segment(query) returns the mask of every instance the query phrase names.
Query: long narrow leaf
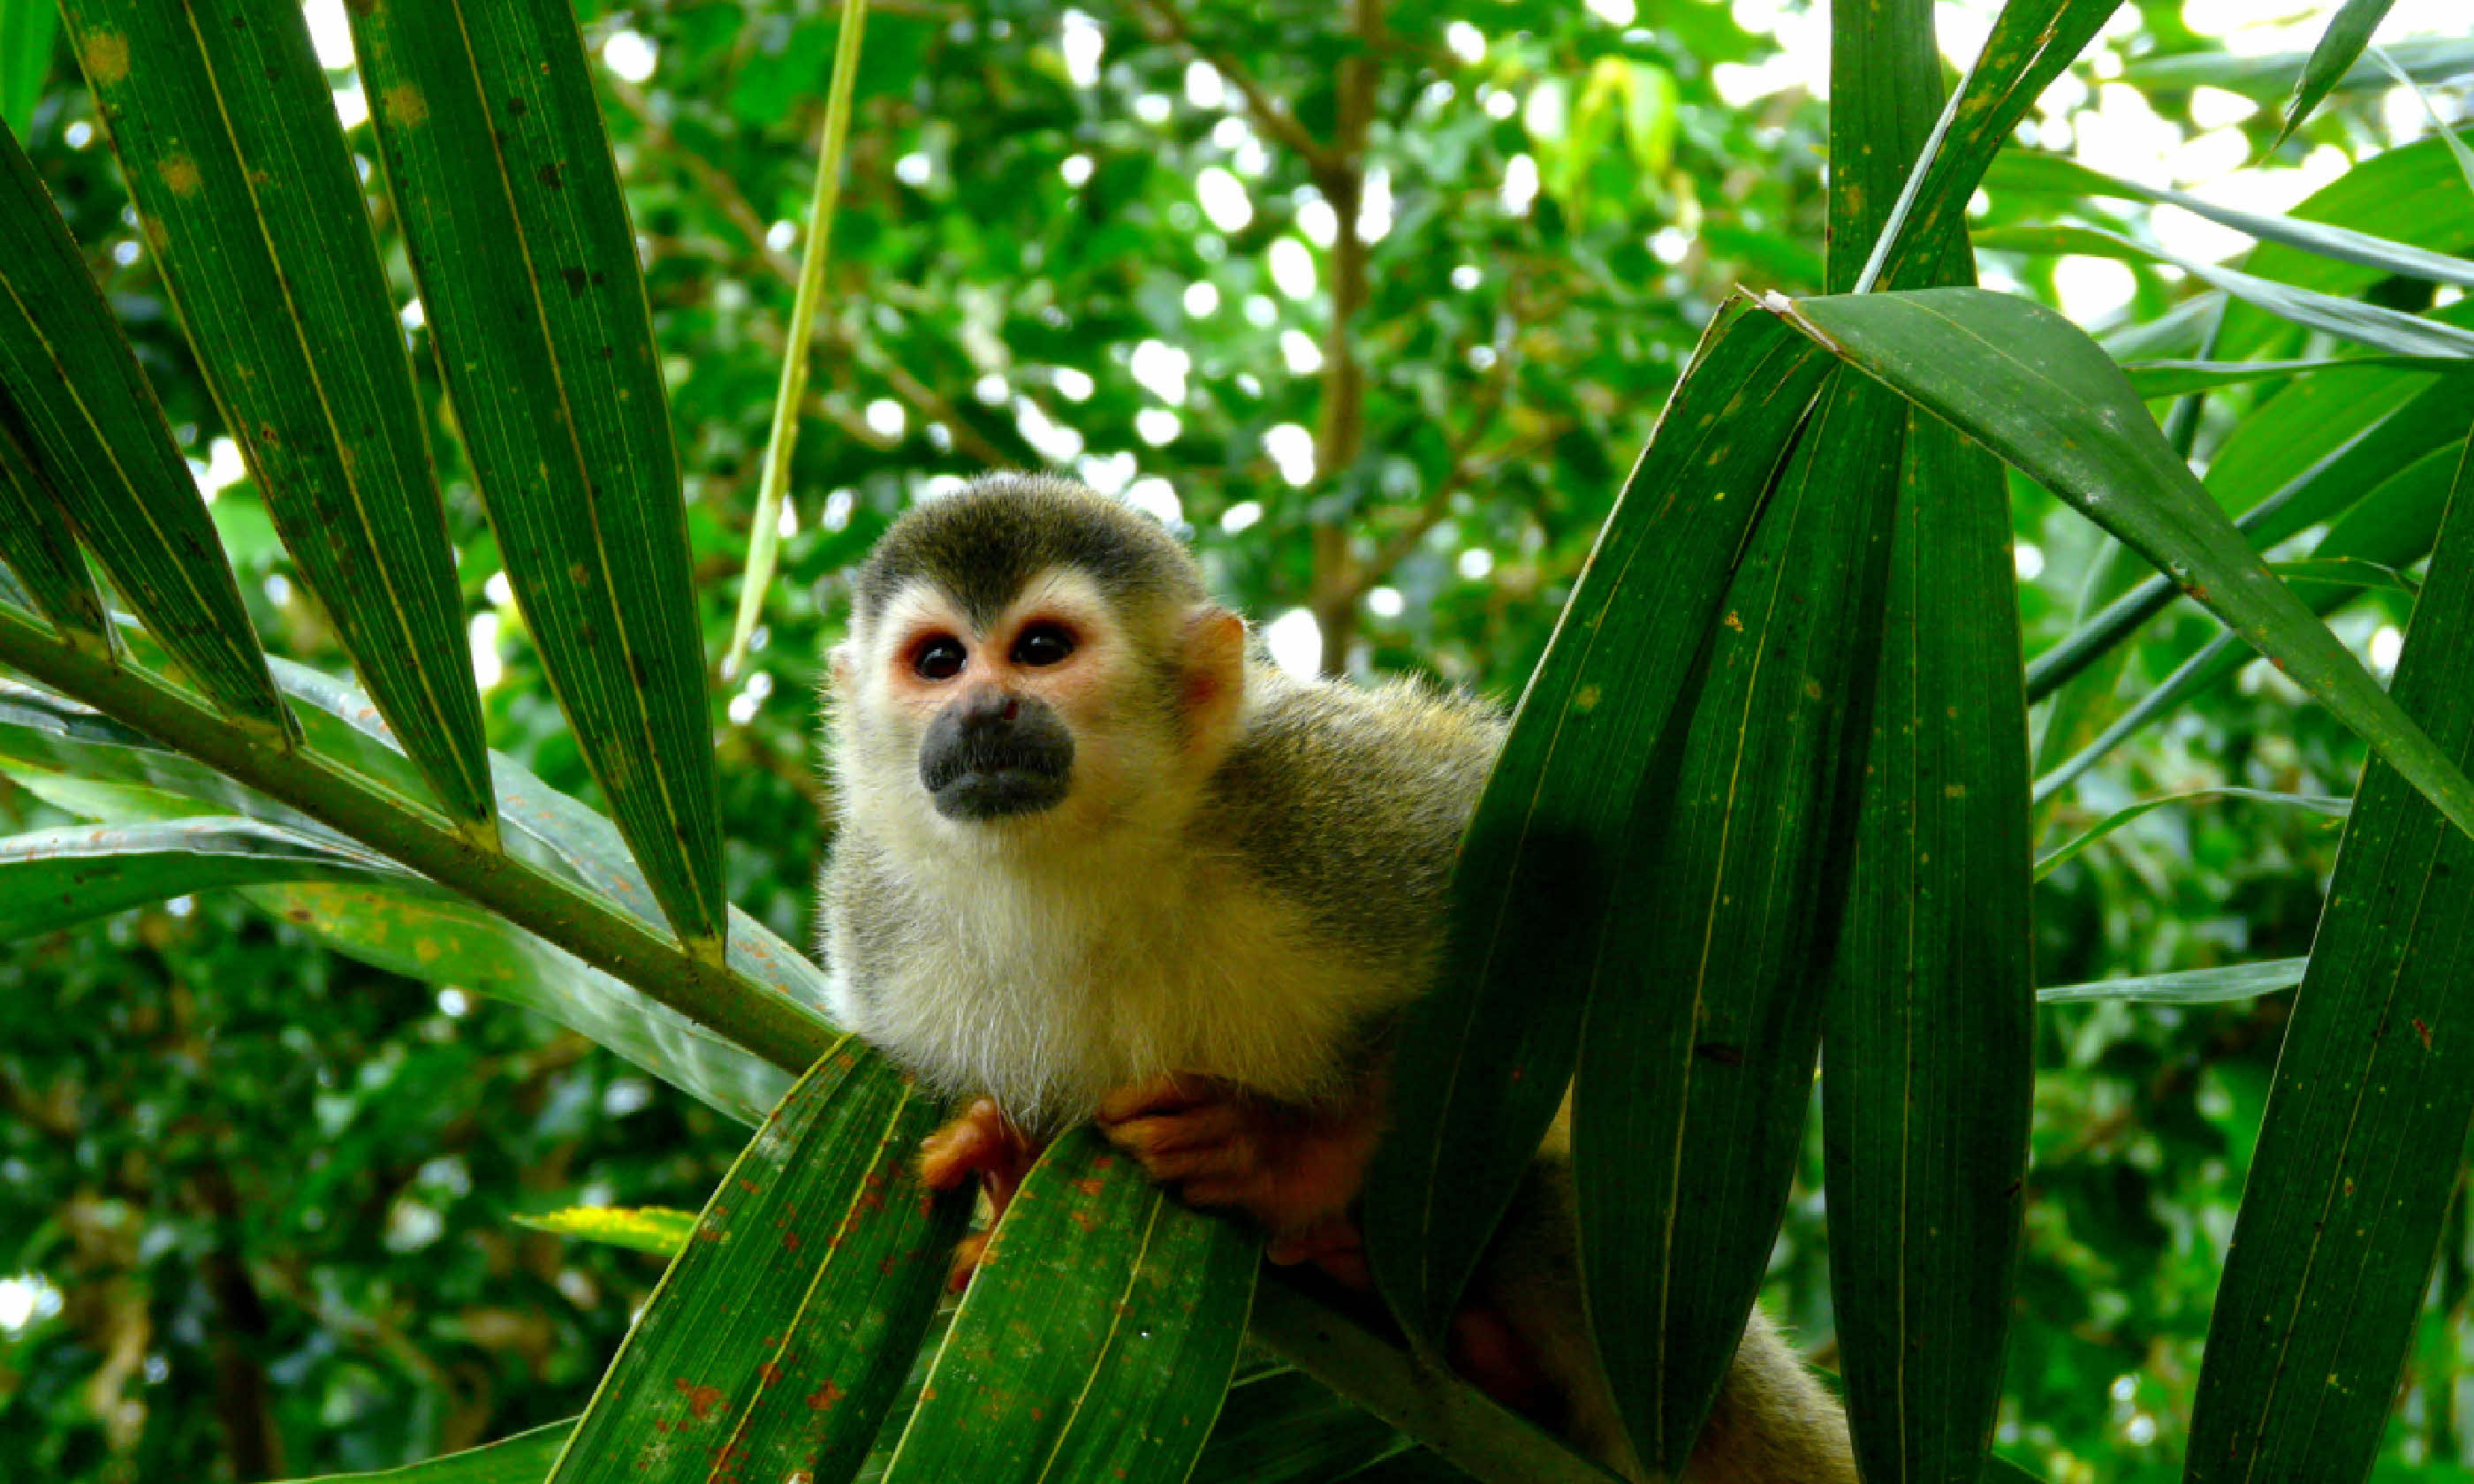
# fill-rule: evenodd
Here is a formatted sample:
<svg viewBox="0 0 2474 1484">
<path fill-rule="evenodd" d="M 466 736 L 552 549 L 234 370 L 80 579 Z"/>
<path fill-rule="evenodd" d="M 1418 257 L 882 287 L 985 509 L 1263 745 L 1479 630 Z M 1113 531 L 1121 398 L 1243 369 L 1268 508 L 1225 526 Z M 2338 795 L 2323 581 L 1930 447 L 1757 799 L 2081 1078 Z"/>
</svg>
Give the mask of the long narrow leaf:
<svg viewBox="0 0 2474 1484">
<path fill-rule="evenodd" d="M 2329 531 L 2316 549 L 2330 560 L 2358 560 L 2398 569 L 2423 558 L 2431 549 L 2448 502 L 2462 440 L 2432 454 L 2379 485 Z M 2178 666 L 2081 750 L 2037 781 L 2033 796 L 2040 804 L 2101 759 L 2112 748 L 2172 710 L 2184 701 L 2234 674 L 2251 656 L 2230 634 L 2221 634 Z M 2302 582 L 2293 588 L 2314 613 L 2330 613 L 2354 594 L 2350 588 Z"/>
<path fill-rule="evenodd" d="M 1968 1481 L 1984 1470 L 1999 1403 L 2021 1230 L 2032 1075 L 2027 746 L 2006 484 L 1992 458 L 1919 413 L 1892 565 L 1888 626 L 1844 941 L 1830 993 L 1823 1112 L 1833 1294 L 1859 1456 L 1870 1477 Z"/>
<path fill-rule="evenodd" d="M 2026 152 L 2010 152 L 1987 175 L 2003 188 L 2052 191 L 2077 197 L 2118 198 L 2171 204 L 2264 242 L 2389 274 L 2474 288 L 2474 262 L 2344 227 L 2291 215 L 2269 215 L 2222 206 L 2192 193 L 2139 182 L 2095 169 L 2066 156 Z"/>
<path fill-rule="evenodd" d="M 2053 0 L 2044 4 L 2010 4 L 2001 10 L 1977 58 L 1921 150 L 1912 152 L 1915 165 L 1887 218 L 1875 234 L 1871 257 L 1854 288 L 1859 293 L 1877 283 L 1905 284 L 1923 281 L 1949 244 L 1963 239 L 1965 206 L 2012 131 L 2047 85 L 2075 60 L 2121 4 L 2121 0 Z"/>
<path fill-rule="evenodd" d="M 103 603 L 62 513 L 60 499 L 16 434 L 4 405 L 0 405 L 0 558 L 24 586 L 31 603 L 65 639 L 107 651 L 111 641 Z"/>
<path fill-rule="evenodd" d="M 321 1475 L 296 1484 L 542 1484 L 575 1425 L 574 1419 L 549 1424 L 495 1443 L 400 1468 L 361 1473 Z"/>
<path fill-rule="evenodd" d="M 56 209 L 14 136 L 0 129 L 0 423 L 8 423 L 120 594 L 207 698 L 236 719 L 270 734 L 281 734 L 286 719 L 207 512 L 154 396 Z M 125 44 L 88 59 L 97 71 L 127 65 Z"/>
<path fill-rule="evenodd" d="M 2393 0 L 2345 0 L 2316 43 L 2302 69 L 2275 142 L 2281 146 L 2358 63 L 2365 47 L 2391 7 Z"/>
<path fill-rule="evenodd" d="M 0 941 L 40 933 L 132 907 L 181 896 L 252 884 L 311 880 L 353 880 L 400 874 L 385 861 L 255 821 L 226 818 L 203 818 L 113 827 L 67 826 L 0 838 Z"/>
<path fill-rule="evenodd" d="M 1846 360 L 2001 454 L 2163 569 L 2373 746 L 2460 826 L 2474 831 L 2474 784 L 2390 699 L 2292 592 L 2277 582 L 2164 441 L 2118 368 L 2067 320 L 2021 299 L 1968 288 L 1770 302 Z"/>
<path fill-rule="evenodd" d="M 21 137 L 27 134 L 49 70 L 58 21 L 57 12 L 50 0 L 0 0 L 0 124 Z"/>
<path fill-rule="evenodd" d="M 2462 440 L 2474 416 L 2474 375 L 2462 371 L 2430 384 L 2398 409 L 2349 439 L 2342 437 L 2354 415 L 2376 410 L 2360 397 L 2337 407 L 2290 393 L 2269 403 L 2222 446 L 2209 472 L 2209 489 L 2219 497 L 2239 500 L 2246 473 L 2268 474 L 2334 437 L 2339 444 L 2244 511 L 2235 522 L 2252 547 L 2263 550 L 2319 523 L 2341 516 L 2420 459 Z M 2067 682 L 2097 657 L 2114 648 L 2181 595 L 2181 586 L 2157 573 L 2136 584 L 2067 638 L 2036 657 L 2027 671 L 2027 694 L 2032 704 Z M 2289 436 L 2267 431 L 2260 439 L 2244 439 L 2253 427 L 2292 429 Z M 2272 439 L 2277 445 L 2270 455 L 2254 455 L 2255 443 Z M 2393 389 L 2399 397 L 2412 391 L 2410 383 Z"/>
<path fill-rule="evenodd" d="M 2304 328 L 2321 331 L 2392 355 L 2460 361 L 2474 357 L 2474 332 L 2436 320 L 2279 282 L 2171 252 L 2124 235 L 2100 228 L 2074 228 L 2086 239 L 2114 246 L 2126 254 L 2173 265 L 2250 305 Z"/>
<path fill-rule="evenodd" d="M 470 989 L 546 1014 L 724 1112 L 753 1123 L 779 1097 L 788 1079 L 769 1060 L 695 1024 L 640 991 L 493 914 L 409 879 L 393 885 L 310 884 L 251 888 L 250 898 L 266 910 L 317 933 L 341 951 L 408 976 Z M 0 768 L 53 804 L 101 822 L 122 824 L 216 814 L 243 815 L 323 843 L 347 845 L 328 827 L 84 708 L 22 687 L 0 686 Z M 631 911 L 650 911 L 649 894 L 606 823 L 501 758 L 499 806 L 510 852 L 541 863 L 600 896 L 619 896 Z M 811 1024 L 820 1020 L 824 992 L 819 971 L 795 950 L 742 915 L 734 921 L 731 967 Z M 286 686 L 304 699 L 305 729 L 326 754 L 356 762 L 384 753 L 383 745 L 343 719 L 382 730 L 384 725 L 350 687 L 279 664 Z"/>
<path fill-rule="evenodd" d="M 1417 1344 L 1436 1340 L 1567 1087 L 1589 987 L 1599 970 L 1595 937 L 1570 925 L 1597 921 L 1614 867 L 1631 845 L 1629 819 L 1718 610 L 1745 534 L 1821 378 L 1820 356 L 1734 308 L 1713 323 L 1695 364 L 1675 392 L 1561 619 L 1482 798 L 1454 877 L 1453 936 L 1438 986 L 1412 1010 L 1394 1057 L 1394 1126 L 1369 1171 L 1365 1209 L 1370 1257 L 1385 1297 Z"/>
<path fill-rule="evenodd" d="M 565 0 L 463 0 L 418 6 L 388 0 L 351 7 L 353 32 L 390 188 L 401 216 L 447 384 L 521 606 L 578 743 L 670 922 L 694 954 L 717 958 L 726 917 L 708 700 L 677 467 L 636 250 L 595 108 L 574 18 Z"/>
<path fill-rule="evenodd" d="M 1863 1472 L 1873 1479 L 1972 1481 L 1986 1473 L 2013 1306 L 2032 1085 L 2025 721 L 2007 484 L 1997 463 L 1947 427 L 1911 410 L 1891 421 L 1899 443 L 1897 517 L 1882 537 L 1886 605 L 1874 696 L 1848 777 L 1858 804 L 1852 852 L 1831 863 L 1850 882 L 1825 1001 L 1824 1147 L 1831 1275 L 1853 1442 Z M 1874 239 L 1890 288 L 1974 282 L 1973 256 L 1951 193 L 1963 201 L 2028 101 L 2081 49 L 2114 6 L 2006 6 L 1976 64 L 1930 137 L 1920 127 L 1943 87 L 1929 5 L 1839 5 L 1833 16 L 1833 93 L 1873 92 L 1884 120 L 1856 152 L 1832 148 L 1833 234 Z M 1907 227 L 1873 221 L 1871 207 L 1904 173 L 1917 212 Z M 1905 37 L 1904 47 L 1840 51 L 1877 26 Z"/>
<path fill-rule="evenodd" d="M 1004 1216 L 958 1313 L 885 1473 L 888 1484 L 939 1484 L 967 1477 L 976 1484 L 1179 1484 L 1192 1470 L 1228 1386 L 1254 1285 L 1259 1242 L 1227 1222 L 1184 1209 L 1087 1128 L 1057 1140 L 1031 1170 Z"/>
<path fill-rule="evenodd" d="M 2383 759 L 2367 766 L 2276 1070 L 2212 1321 L 2185 1475 L 2193 1480 L 2263 1478 L 2361 1479 L 2369 1472 L 2420 1308 L 2474 1112 L 2474 1039 L 2463 1018 L 2463 989 L 2474 969 L 2474 843 L 2453 828 Z M 2452 756 L 2474 761 L 2474 456 L 2458 470 L 2455 517 L 2443 530 L 2399 665 L 2393 693 Z"/>
<path fill-rule="evenodd" d="M 316 883 L 251 887 L 243 894 L 260 909 L 319 938 L 338 952 L 407 977 L 456 987 L 541 1013 L 727 1114 L 752 1122 L 779 1096 L 788 1079 L 772 1063 L 707 1030 L 546 941 L 467 900 L 416 885 Z"/>
<path fill-rule="evenodd" d="M 209 386 L 308 587 L 321 601 L 372 694 L 452 818 L 485 827 L 493 802 L 453 561 L 408 365 L 348 150 L 302 12 L 251 0 L 68 0 L 63 9 L 147 233 Z"/>
<path fill-rule="evenodd" d="M 674 1260 L 611 1365 L 551 1476 L 554 1483 L 700 1484 L 716 1477 L 842 1479 L 859 1465 L 895 1396 L 942 1289 L 947 1257 L 968 1210 L 965 1201 L 934 1198 L 915 1178 L 916 1144 L 935 1124 L 933 1104 L 884 1062 L 849 1041 L 823 1056 L 770 1113 L 704 1208 L 693 1237 Z"/>
<path fill-rule="evenodd" d="M 2213 1003 L 2258 997 L 2303 982 L 2309 959 L 2291 958 L 2044 988 L 2035 996 L 2040 1004 L 2112 1000 L 2174 1004 Z"/>
<path fill-rule="evenodd" d="M 1574 1092 L 1573 1153 L 1590 1311 L 1637 1317 L 1595 1329 L 1608 1378 L 1642 1460 L 1680 1472 L 1720 1387 L 1762 1278 L 1794 1174 L 1821 1035 L 1822 994 L 1843 899 L 1856 774 L 1880 635 L 1880 601 L 1906 407 L 1866 380 L 1843 375 L 1825 388 L 1732 582 L 1671 786 L 1643 790 L 1622 825 L 1633 845 L 1615 862 Z"/>
<path fill-rule="evenodd" d="M 2298 85 L 2312 55 L 2300 52 L 2240 56 L 2220 51 L 2134 60 L 2122 69 L 2122 80 L 2142 88 L 2164 91 L 2206 85 L 2217 86 L 2256 98 L 2290 93 Z M 2440 81 L 2474 68 L 2474 39 L 2443 36 L 2401 41 L 2386 49 L 2417 81 Z M 2343 71 L 2331 90 L 2353 90 L 2389 85 L 2385 72 L 2373 62 L 2358 61 Z"/>
<path fill-rule="evenodd" d="M 2462 358 L 2393 355 L 2373 355 L 2337 359 L 2235 362 L 2156 360 L 2123 364 L 2124 371 L 2143 398 L 2153 399 L 2227 386 L 2365 367 L 2386 367 L 2434 371 L 2459 367 Z"/>
<path fill-rule="evenodd" d="M 2098 841 L 2142 817 L 2172 804 L 2236 799 L 2302 809 L 2341 820 L 2351 809 L 2347 800 L 2228 786 L 2188 790 L 2140 802 L 2111 813 L 2061 846 L 2036 859 L 2034 874 L 2040 880 Z"/>
</svg>

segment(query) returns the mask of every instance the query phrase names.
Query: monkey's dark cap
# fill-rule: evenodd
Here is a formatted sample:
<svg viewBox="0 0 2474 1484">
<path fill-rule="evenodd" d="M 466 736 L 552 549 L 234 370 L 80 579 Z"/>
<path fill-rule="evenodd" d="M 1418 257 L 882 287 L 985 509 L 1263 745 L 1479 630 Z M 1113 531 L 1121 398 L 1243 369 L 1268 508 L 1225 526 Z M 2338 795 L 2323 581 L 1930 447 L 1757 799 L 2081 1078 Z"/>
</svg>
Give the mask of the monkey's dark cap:
<svg viewBox="0 0 2474 1484">
<path fill-rule="evenodd" d="M 1199 570 L 1186 549 L 1151 515 L 1061 478 L 1007 474 L 984 477 L 961 491 L 914 506 L 892 524 L 854 577 L 856 617 L 872 620 L 904 583 L 925 577 L 958 603 L 976 623 L 990 624 L 1036 574 L 1062 566 L 1082 571 L 1117 601 L 1201 603 L 1205 596 Z"/>
</svg>

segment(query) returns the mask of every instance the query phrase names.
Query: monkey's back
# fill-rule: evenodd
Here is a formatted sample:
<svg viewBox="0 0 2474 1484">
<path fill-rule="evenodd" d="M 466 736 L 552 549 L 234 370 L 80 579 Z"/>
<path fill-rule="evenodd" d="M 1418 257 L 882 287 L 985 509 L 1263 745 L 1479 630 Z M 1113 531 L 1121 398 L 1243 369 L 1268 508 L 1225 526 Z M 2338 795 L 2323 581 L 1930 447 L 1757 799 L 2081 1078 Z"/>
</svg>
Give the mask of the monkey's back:
<svg viewBox="0 0 2474 1484">
<path fill-rule="evenodd" d="M 1296 904 L 1334 951 L 1396 962 L 1417 960 L 1419 990 L 1441 945 L 1455 853 L 1504 734 L 1502 715 L 1481 702 L 1413 681 L 1369 689 L 1332 681 L 1301 681 L 1261 665 L 1249 679 L 1249 705 L 1242 735 L 1211 780 L 1201 827 L 1238 854 L 1267 889 Z"/>
</svg>

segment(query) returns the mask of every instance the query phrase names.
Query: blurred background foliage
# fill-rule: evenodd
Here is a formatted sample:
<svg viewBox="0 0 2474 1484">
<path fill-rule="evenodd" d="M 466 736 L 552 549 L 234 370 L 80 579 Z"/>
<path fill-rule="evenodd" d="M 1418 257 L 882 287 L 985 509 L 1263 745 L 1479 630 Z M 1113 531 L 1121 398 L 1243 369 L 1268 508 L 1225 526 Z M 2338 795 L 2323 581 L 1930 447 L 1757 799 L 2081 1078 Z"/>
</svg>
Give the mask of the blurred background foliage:
<svg viewBox="0 0 2474 1484">
<path fill-rule="evenodd" d="M 733 899 L 781 933 L 809 942 L 808 874 L 820 850 L 813 691 L 842 610 L 841 573 L 909 500 L 993 466 L 1068 467 L 1190 530 L 1217 586 L 1256 617 L 1284 661 L 1364 674 L 1421 670 L 1511 701 L 1699 328 L 1730 286 L 1820 287 L 1823 17 L 1779 0 L 1402 0 L 1374 49 L 1351 41 L 1337 7 L 1301 0 L 1138 0 L 1083 11 L 1034 0 L 889 0 L 873 7 L 780 571 L 748 669 L 716 690 Z M 12 1479 L 252 1479 L 397 1465 L 574 1413 L 660 1270 L 655 1258 L 529 1232 L 512 1218 L 581 1203 L 698 1205 L 740 1143 L 716 1116 L 548 1022 L 376 972 L 228 899 L 194 899 L 30 941 L 0 959 L 0 1456 Z M 2067 1005 L 2043 1011 L 2028 1239 L 2001 1442 L 2053 1480 L 2174 1478 L 2210 1303 L 2285 1015 L 2282 995 L 2218 1006 Z M 580 5 L 643 250 L 686 476 L 709 654 L 722 653 L 765 439 L 839 7 L 819 0 Z M 2283 31 L 2233 2 L 2142 0 L 2022 128 L 2029 142 L 2124 174 L 2272 210 L 2429 127 L 2411 92 L 2348 92 L 2279 146 L 2273 95 L 2120 83 L 2124 64 L 2191 51 L 2307 47 L 2321 19 L 2300 5 Z M 2038 980 L 2050 984 L 2306 953 L 2337 834 L 2319 816 L 2232 801 L 2161 809 L 2071 860 L 2038 893 Z M 73 60 L 55 42 L 1 99 L 130 333 L 213 505 L 259 627 L 281 653 L 342 669 L 191 365 Z M 2349 794 L 2362 747 L 2259 664 L 2123 749 L 2044 809 L 2047 848 L 2131 799 L 2216 784 Z M 594 799 L 519 619 L 455 443 L 437 439 L 492 741 L 561 788 Z M 2460 1204 L 2382 1469 L 2399 1478 L 2474 1478 L 2466 1221 Z M 2098 332 L 2156 322 L 2190 287 L 2152 263 L 1986 253 L 1988 281 L 2054 300 Z M 2029 654 L 2066 634 L 2099 539 L 2024 482 L 2014 500 Z M 1772 1299 L 1825 1365 L 1831 1353 L 1820 1203 L 1807 1192 L 1778 1245 Z M 2113 682 L 2122 697 L 2147 689 L 2216 631 L 2187 607 L 2148 627 Z M 375 156 L 337 0 L 309 6 L 355 148 Z M 2081 205 L 2079 214 L 2216 257 L 2237 245 L 2169 210 Z M 2339 624 L 2377 666 L 2392 663 L 2404 598 L 2376 594 Z M 433 416 L 447 416 L 400 243 L 372 192 Z M 2277 389 L 2273 381 L 2214 395 L 2197 453 Z M 2050 201 L 1979 198 L 1978 228 L 2050 221 Z M 1981 7 L 1943 6 L 1945 52 L 1964 61 L 1986 21 Z M 0 831 L 61 820 L 0 780 Z M 0 41 L 49 36 L 22 0 L 0 0 Z M 2395 285 L 2403 308 L 2431 306 L 2429 285 Z M 2469 94 L 2438 86 L 2432 101 L 2462 118 Z"/>
</svg>

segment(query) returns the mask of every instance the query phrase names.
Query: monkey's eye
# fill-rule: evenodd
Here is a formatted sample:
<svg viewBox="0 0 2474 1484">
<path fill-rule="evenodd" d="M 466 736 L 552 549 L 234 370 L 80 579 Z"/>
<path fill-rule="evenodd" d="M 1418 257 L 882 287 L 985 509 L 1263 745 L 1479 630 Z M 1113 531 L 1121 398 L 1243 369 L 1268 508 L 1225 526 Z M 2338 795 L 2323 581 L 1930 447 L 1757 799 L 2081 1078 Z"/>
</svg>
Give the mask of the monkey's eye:
<svg viewBox="0 0 2474 1484">
<path fill-rule="evenodd" d="M 1027 626 L 1015 639 L 1009 658 L 1014 663 L 1031 666 L 1046 666 L 1059 662 L 1072 654 L 1076 646 L 1073 634 L 1062 625 L 1050 621 L 1039 621 Z"/>
<path fill-rule="evenodd" d="M 963 669 L 967 660 L 967 651 L 961 641 L 950 635 L 936 635 L 922 642 L 913 652 L 911 662 L 915 674 L 926 680 L 940 681 L 952 678 Z"/>
</svg>

